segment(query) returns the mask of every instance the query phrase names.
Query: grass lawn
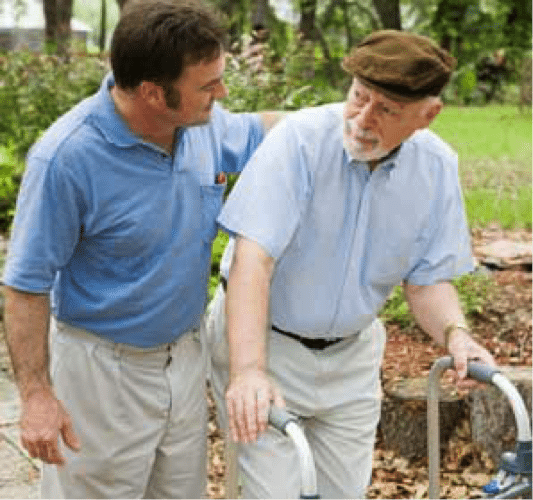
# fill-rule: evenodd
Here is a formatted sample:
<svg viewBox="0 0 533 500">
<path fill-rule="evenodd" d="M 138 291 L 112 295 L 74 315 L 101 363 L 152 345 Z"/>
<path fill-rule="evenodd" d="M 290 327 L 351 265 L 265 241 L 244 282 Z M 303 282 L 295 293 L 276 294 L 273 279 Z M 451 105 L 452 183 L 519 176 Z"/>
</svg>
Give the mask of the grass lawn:
<svg viewBox="0 0 533 500">
<path fill-rule="evenodd" d="M 485 226 L 495 221 L 505 228 L 524 228 L 531 229 L 532 209 L 532 118 L 531 109 L 524 109 L 521 113 L 516 106 L 491 105 L 483 107 L 462 107 L 446 106 L 436 119 L 431 128 L 458 151 L 461 177 L 467 210 L 467 217 L 471 226 Z"/>
</svg>

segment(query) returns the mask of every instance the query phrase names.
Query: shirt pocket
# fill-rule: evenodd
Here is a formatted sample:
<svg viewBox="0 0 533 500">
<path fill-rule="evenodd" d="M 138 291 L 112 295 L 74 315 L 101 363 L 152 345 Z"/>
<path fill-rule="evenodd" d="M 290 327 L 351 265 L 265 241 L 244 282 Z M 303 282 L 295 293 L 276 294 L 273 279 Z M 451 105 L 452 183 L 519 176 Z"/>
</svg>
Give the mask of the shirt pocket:
<svg viewBox="0 0 533 500">
<path fill-rule="evenodd" d="M 202 209 L 203 235 L 203 240 L 207 243 L 211 244 L 217 233 L 217 224 L 216 220 L 222 207 L 224 194 L 227 186 L 227 182 L 222 183 L 207 185 L 201 185 L 200 188 Z"/>
</svg>

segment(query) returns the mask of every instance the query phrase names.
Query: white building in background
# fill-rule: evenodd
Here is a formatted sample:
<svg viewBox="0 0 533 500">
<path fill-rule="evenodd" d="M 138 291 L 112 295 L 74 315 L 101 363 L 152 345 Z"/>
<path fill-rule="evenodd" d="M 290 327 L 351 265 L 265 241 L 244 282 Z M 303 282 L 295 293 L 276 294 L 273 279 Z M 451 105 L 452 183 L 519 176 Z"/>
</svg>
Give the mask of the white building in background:
<svg viewBox="0 0 533 500">
<path fill-rule="evenodd" d="M 294 0 L 269 0 L 269 4 L 273 9 L 276 17 L 280 20 L 288 23 L 294 25 L 298 25 L 301 17 L 300 12 L 296 9 L 294 4 Z"/>
<path fill-rule="evenodd" d="M 0 0 L 0 49 L 9 50 L 15 50 L 26 48 L 37 51 L 43 50 L 44 42 L 44 33 L 45 23 L 43 7 L 43 0 Z M 72 18 L 71 23 L 72 39 L 78 42 L 85 49 L 88 35 L 93 30 L 90 26 L 76 19 Z"/>
</svg>

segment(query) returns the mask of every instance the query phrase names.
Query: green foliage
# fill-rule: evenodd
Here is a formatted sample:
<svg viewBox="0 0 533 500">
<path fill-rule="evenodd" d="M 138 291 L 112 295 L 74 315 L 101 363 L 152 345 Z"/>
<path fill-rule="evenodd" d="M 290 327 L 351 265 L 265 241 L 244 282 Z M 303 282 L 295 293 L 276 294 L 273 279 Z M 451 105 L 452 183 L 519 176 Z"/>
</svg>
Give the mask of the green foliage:
<svg viewBox="0 0 533 500">
<path fill-rule="evenodd" d="M 224 232 L 219 231 L 213 243 L 212 248 L 211 274 L 208 287 L 208 293 L 209 299 L 213 298 L 215 290 L 219 282 L 220 264 L 221 258 L 224 250 L 228 242 L 229 238 L 228 234 Z"/>
<path fill-rule="evenodd" d="M 481 107 L 458 107 L 446 106 L 431 127 L 459 153 L 460 174 L 464 192 L 468 222 L 471 227 L 484 227 L 495 222 L 506 228 L 532 228 L 531 204 L 532 200 L 531 188 L 532 180 L 531 164 L 532 160 L 532 131 L 531 110 L 520 111 L 517 107 L 492 105 Z"/>
<path fill-rule="evenodd" d="M 432 123 L 431 128 L 458 151 L 460 161 L 466 160 L 470 161 L 481 158 L 489 158 L 495 161 L 506 161 L 512 164 L 512 170 L 519 169 L 530 173 L 531 169 L 532 143 L 532 120 L 531 109 L 520 111 L 517 106 L 504 105 L 474 106 L 465 107 L 447 105 Z M 502 172 L 508 169 L 501 168 Z"/>
<path fill-rule="evenodd" d="M 379 316 L 385 323 L 395 323 L 403 328 L 413 326 L 415 323 L 414 318 L 410 312 L 403 290 L 402 286 L 396 286 L 380 312 Z"/>
<path fill-rule="evenodd" d="M 472 190 L 465 192 L 465 200 L 467 216 L 469 226 L 485 227 L 494 223 L 505 229 L 513 229 L 517 228 L 532 229 L 532 192 L 530 187 L 525 186 L 521 186 L 510 192 L 505 193 L 498 190 L 482 188 Z"/>
<path fill-rule="evenodd" d="M 318 65 L 312 57 L 304 58 L 302 54 L 298 55 L 291 52 L 297 50 L 296 45 L 291 44 L 287 49 L 286 56 L 283 61 L 278 60 L 273 52 L 266 51 L 262 72 L 257 72 L 247 65 L 245 59 L 239 56 L 232 56 L 227 66 L 225 81 L 230 93 L 223 103 L 231 111 L 254 111 L 267 109 L 290 110 L 299 109 L 303 107 L 314 106 L 344 100 L 347 80 L 344 85 L 334 89 L 325 77 L 316 70 Z"/>
<path fill-rule="evenodd" d="M 6 230 L 10 223 L 23 168 L 23 159 L 30 147 L 44 130 L 61 115 L 85 97 L 96 91 L 106 70 L 105 66 L 101 60 L 93 57 L 76 57 L 67 62 L 56 57 L 21 51 L 23 52 L 11 52 L 0 57 L 0 142 L 3 146 L 0 150 L 0 229 Z"/>
<path fill-rule="evenodd" d="M 490 292 L 494 284 L 491 277 L 478 273 L 464 275 L 453 279 L 452 282 L 456 289 L 466 318 L 470 318 L 482 312 L 490 296 Z M 403 290 L 402 286 L 396 286 L 380 312 L 379 316 L 384 322 L 397 324 L 403 328 L 414 326 L 415 320 L 408 307 Z"/>
<path fill-rule="evenodd" d="M 465 65 L 455 72 L 449 86 L 446 88 L 445 97 L 448 102 L 458 102 L 464 104 L 471 104 L 476 98 L 477 79 L 474 64 L 470 63 Z"/>
<path fill-rule="evenodd" d="M 221 259 L 224 249 L 228 242 L 229 238 L 228 234 L 222 231 L 219 231 L 213 243 L 212 248 L 212 270 L 218 272 L 220 267 L 220 263 Z"/>
<path fill-rule="evenodd" d="M 15 147 L 11 141 L 5 145 L 0 145 L 0 230 L 7 229 L 9 222 L 12 218 L 18 190 L 24 167 L 15 151 Z M 2 220 L 1 214 L 6 214 Z"/>
<path fill-rule="evenodd" d="M 467 274 L 457 278 L 452 281 L 457 290 L 463 311 L 467 318 L 481 313 L 490 297 L 490 293 L 494 285 L 493 279 L 489 276 L 481 273 L 475 273 L 471 274 Z"/>
<path fill-rule="evenodd" d="M 24 52 L 12 52 L 0 58 L 0 115 L 2 119 L 0 126 L 0 143 L 6 143 L 10 138 L 16 145 L 16 152 L 23 157 L 40 134 L 58 117 L 82 99 L 96 91 L 106 70 L 105 66 L 101 60 L 93 57 L 73 57 L 68 63 L 56 57 L 22 51 Z"/>
</svg>

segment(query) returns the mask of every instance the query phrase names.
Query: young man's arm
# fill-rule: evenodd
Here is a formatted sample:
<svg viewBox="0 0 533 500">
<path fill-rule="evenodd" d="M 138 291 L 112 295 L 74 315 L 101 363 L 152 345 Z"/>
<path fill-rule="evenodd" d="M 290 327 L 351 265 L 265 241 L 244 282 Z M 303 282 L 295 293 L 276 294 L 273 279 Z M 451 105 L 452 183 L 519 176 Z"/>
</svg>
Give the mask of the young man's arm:
<svg viewBox="0 0 533 500">
<path fill-rule="evenodd" d="M 404 283 L 404 289 L 407 301 L 420 327 L 436 341 L 445 346 L 453 357 L 456 371 L 461 381 L 466 377 L 466 367 L 468 359 L 478 359 L 483 362 L 492 365 L 496 365 L 493 357 L 487 350 L 472 339 L 465 327 L 466 323 L 455 288 L 450 282 L 441 282 L 433 285 L 421 286 Z M 448 341 L 446 346 L 445 329 L 449 329 Z"/>
<path fill-rule="evenodd" d="M 267 374 L 266 335 L 268 327 L 268 316 L 270 281 L 274 265 L 273 259 L 255 242 L 242 237 L 237 237 L 233 263 L 229 275 L 226 307 L 228 332 L 230 371 L 230 381 L 226 396 L 228 415 L 232 436 L 235 441 L 250 442 L 256 439 L 258 434 L 264 431 L 267 425 L 267 412 L 272 400 L 276 406 L 284 406 L 280 391 Z"/>
<path fill-rule="evenodd" d="M 57 400 L 50 379 L 48 338 L 50 311 L 48 294 L 32 294 L 5 287 L 5 321 L 6 338 L 22 403 L 21 426 L 21 442 L 31 456 L 49 463 L 61 465 L 65 462 L 58 446 L 58 436 L 60 432 L 66 445 L 75 450 L 79 448 L 79 442 L 73 430 L 70 419 L 61 402 Z"/>
</svg>

